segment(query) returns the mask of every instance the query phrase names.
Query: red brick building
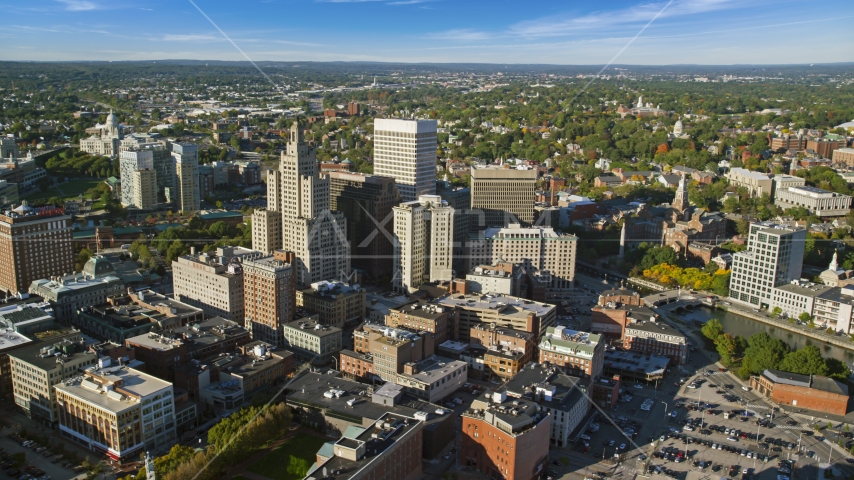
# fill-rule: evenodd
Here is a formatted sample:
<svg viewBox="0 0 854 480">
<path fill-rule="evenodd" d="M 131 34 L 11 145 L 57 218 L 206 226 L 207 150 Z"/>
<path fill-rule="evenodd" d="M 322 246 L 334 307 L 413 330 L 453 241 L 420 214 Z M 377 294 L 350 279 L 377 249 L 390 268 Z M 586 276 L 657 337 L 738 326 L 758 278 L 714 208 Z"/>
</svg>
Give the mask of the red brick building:
<svg viewBox="0 0 854 480">
<path fill-rule="evenodd" d="M 789 405 L 811 410 L 839 415 L 845 415 L 848 411 L 848 387 L 842 383 L 827 377 L 811 375 L 805 375 L 766 369 L 761 375 L 750 377 L 750 386 L 758 392 L 770 398 L 773 402 L 783 405 Z"/>
<path fill-rule="evenodd" d="M 370 379 L 374 378 L 373 357 L 367 354 L 354 352 L 350 350 L 341 350 L 340 354 L 339 369 L 346 377 L 357 379 Z"/>
<path fill-rule="evenodd" d="M 551 416 L 539 408 L 537 404 L 525 398 L 507 400 L 506 392 L 488 392 L 474 401 L 471 409 L 462 414 L 462 438 L 460 456 L 460 462 L 466 466 L 475 469 L 491 478 L 510 480 L 530 480 L 538 477 L 547 464 L 550 440 Z"/>
</svg>

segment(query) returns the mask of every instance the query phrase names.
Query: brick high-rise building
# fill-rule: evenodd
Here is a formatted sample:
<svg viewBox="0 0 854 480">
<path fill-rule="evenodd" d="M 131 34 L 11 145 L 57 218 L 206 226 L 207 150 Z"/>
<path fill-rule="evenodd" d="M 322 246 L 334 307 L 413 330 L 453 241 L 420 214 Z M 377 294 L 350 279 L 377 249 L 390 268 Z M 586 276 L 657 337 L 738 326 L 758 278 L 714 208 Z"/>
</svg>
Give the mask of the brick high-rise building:
<svg viewBox="0 0 854 480">
<path fill-rule="evenodd" d="M 390 237 L 393 230 L 392 208 L 400 203 L 400 195 L 397 189 L 394 178 L 343 172 L 330 172 L 328 176 L 330 181 L 330 209 L 343 213 L 347 221 L 347 238 L 351 246 L 351 263 L 353 268 L 362 269 L 374 278 L 392 275 L 392 263 L 393 249 Z"/>
<path fill-rule="evenodd" d="M 26 292 L 34 280 L 70 274 L 74 269 L 73 264 L 74 254 L 72 246 L 71 225 L 71 217 L 60 208 L 49 206 L 32 207 L 25 201 L 16 208 L 0 213 L 0 290 L 13 293 Z"/>
<path fill-rule="evenodd" d="M 485 393 L 473 401 L 471 408 L 462 414 L 462 442 L 459 456 L 461 464 L 475 469 L 491 478 L 498 478 L 508 480 L 533 480 L 543 470 L 548 460 L 551 424 L 551 415 L 536 403 L 526 398 L 508 399 L 505 391 Z M 548 390 L 545 394 L 550 400 L 552 391 Z"/>
<path fill-rule="evenodd" d="M 292 321 L 296 310 L 295 289 L 295 272 L 292 263 L 294 255 L 277 249 L 271 256 L 246 257 L 243 261 L 244 291 L 244 310 L 245 326 L 250 332 L 253 340 L 261 340 L 278 347 L 284 347 L 283 325 Z"/>
</svg>

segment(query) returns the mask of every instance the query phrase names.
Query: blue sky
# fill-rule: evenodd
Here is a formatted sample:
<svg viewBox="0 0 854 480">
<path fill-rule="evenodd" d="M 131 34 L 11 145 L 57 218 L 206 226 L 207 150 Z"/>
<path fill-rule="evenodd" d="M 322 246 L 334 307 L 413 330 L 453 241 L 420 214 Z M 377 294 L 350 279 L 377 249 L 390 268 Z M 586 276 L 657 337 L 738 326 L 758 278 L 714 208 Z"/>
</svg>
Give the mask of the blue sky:
<svg viewBox="0 0 854 480">
<path fill-rule="evenodd" d="M 182 59 L 245 60 L 239 50 L 226 39 L 226 35 L 253 60 L 314 61 L 378 61 L 585 64 L 678 64 L 813 63 L 854 61 L 854 3 L 850 0 L 817 0 L 809 2 L 784 0 L 598 0 L 529 1 L 495 0 L 194 0 L 200 9 L 187 0 L 0 0 L 4 16 L 0 32 L 0 60 L 135 60 Z"/>
</svg>

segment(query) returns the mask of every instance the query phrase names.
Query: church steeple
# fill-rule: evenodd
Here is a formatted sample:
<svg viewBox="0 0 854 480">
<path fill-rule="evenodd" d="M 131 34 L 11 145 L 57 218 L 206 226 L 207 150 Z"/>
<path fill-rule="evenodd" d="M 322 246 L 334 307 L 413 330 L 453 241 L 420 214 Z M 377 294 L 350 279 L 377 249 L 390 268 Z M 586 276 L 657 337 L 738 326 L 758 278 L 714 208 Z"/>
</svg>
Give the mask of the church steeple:
<svg viewBox="0 0 854 480">
<path fill-rule="evenodd" d="M 672 204 L 672 207 L 677 210 L 684 214 L 690 207 L 688 199 L 688 191 L 687 187 L 686 176 L 682 174 L 677 188 L 675 197 Z"/>
</svg>

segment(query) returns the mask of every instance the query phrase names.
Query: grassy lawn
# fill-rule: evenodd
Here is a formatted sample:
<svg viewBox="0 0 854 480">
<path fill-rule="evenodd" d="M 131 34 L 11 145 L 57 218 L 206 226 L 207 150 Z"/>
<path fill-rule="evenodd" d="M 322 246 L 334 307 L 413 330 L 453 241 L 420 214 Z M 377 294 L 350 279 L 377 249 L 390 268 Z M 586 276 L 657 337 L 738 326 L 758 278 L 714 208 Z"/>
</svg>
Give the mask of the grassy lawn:
<svg viewBox="0 0 854 480">
<path fill-rule="evenodd" d="M 276 480 L 296 480 L 304 478 L 308 470 L 316 460 L 315 454 L 325 442 L 325 439 L 302 433 L 300 433 L 271 451 L 248 470 L 252 472 Z"/>
<path fill-rule="evenodd" d="M 59 197 L 65 200 L 76 199 L 81 194 L 85 194 L 86 191 L 104 181 L 103 179 L 85 178 L 80 179 L 76 179 L 60 185 L 53 184 L 48 191 L 44 192 L 36 190 L 22 197 L 31 200 L 46 200 L 52 197 Z"/>
</svg>

